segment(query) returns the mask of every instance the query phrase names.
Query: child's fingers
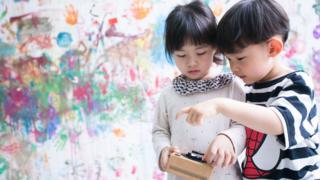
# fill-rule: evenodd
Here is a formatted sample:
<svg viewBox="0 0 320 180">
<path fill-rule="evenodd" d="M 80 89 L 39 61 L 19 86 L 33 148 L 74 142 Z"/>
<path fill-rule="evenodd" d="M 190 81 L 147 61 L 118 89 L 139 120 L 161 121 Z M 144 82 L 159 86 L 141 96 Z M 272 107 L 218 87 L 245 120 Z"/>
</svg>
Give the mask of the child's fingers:
<svg viewBox="0 0 320 180">
<path fill-rule="evenodd" d="M 203 155 L 202 160 L 206 161 L 206 160 L 208 157 L 208 151 Z"/>
<path fill-rule="evenodd" d="M 208 164 L 212 164 L 214 160 L 214 155 L 210 153 L 205 156 L 207 157 L 204 157 L 204 159 Z"/>
<path fill-rule="evenodd" d="M 215 156 L 216 156 L 216 152 L 217 152 L 215 148 L 211 148 L 211 146 L 207 151 L 204 156 L 204 160 L 209 164 L 213 165 Z"/>
<path fill-rule="evenodd" d="M 189 112 L 187 116 L 186 120 L 189 124 L 194 125 L 194 120 L 193 122 L 194 114 L 193 112 Z"/>
<path fill-rule="evenodd" d="M 176 120 L 180 118 L 182 115 L 187 114 L 189 113 L 190 109 L 190 107 L 188 107 L 181 109 L 176 115 Z"/>
<path fill-rule="evenodd" d="M 192 115 L 189 120 L 190 123 L 194 126 L 198 125 L 198 119 L 197 121 L 198 115 L 196 113 L 192 113 Z"/>
<path fill-rule="evenodd" d="M 161 160 L 160 164 L 163 170 L 164 169 L 165 170 L 167 168 L 167 164 L 169 155 L 169 151 L 167 150 L 163 151 L 163 152 L 161 156 Z"/>
<path fill-rule="evenodd" d="M 232 165 L 236 163 L 237 161 L 237 156 L 235 154 L 232 158 L 232 160 L 230 165 Z"/>
<path fill-rule="evenodd" d="M 226 152 L 225 156 L 222 166 L 223 167 L 229 166 L 231 164 L 232 160 L 232 155 L 227 153 Z"/>
<path fill-rule="evenodd" d="M 180 151 L 178 147 L 177 146 L 173 146 L 171 150 L 171 153 L 180 153 Z"/>
<path fill-rule="evenodd" d="M 214 164 L 213 162 L 214 166 L 222 167 L 222 165 L 224 161 L 225 157 L 225 155 L 224 151 L 218 150 L 216 158 L 214 160 Z"/>
<path fill-rule="evenodd" d="M 167 157 L 164 157 L 164 163 L 163 161 L 164 165 L 164 169 L 166 170 L 168 166 L 168 162 L 169 156 L 165 156 Z"/>
<path fill-rule="evenodd" d="M 191 112 L 188 114 L 187 120 L 186 121 L 192 125 L 195 126 L 201 125 L 203 121 L 203 115 L 197 113 Z"/>
<path fill-rule="evenodd" d="M 204 115 L 200 114 L 201 115 L 197 115 L 196 120 L 196 124 L 198 125 L 202 125 L 203 121 L 203 119 Z"/>
</svg>

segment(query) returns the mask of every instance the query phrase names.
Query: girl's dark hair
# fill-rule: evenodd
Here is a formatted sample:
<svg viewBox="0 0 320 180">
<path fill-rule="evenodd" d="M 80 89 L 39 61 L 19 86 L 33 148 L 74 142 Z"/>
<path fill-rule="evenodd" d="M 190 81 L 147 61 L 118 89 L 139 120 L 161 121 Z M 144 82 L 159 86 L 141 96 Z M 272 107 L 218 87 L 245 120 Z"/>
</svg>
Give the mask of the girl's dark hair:
<svg viewBox="0 0 320 180">
<path fill-rule="evenodd" d="M 284 9 L 278 3 L 273 0 L 242 0 L 237 3 L 228 10 L 219 22 L 217 30 L 217 44 L 221 51 L 227 53 L 233 53 L 238 51 L 246 47 L 251 44 L 257 44 L 265 41 L 275 35 L 281 35 L 284 43 L 286 42 L 290 28 L 289 25 L 289 20 L 287 15 Z"/>
<path fill-rule="evenodd" d="M 200 1 L 192 1 L 191 3 L 184 5 L 179 5 L 174 8 L 169 14 L 166 20 L 165 25 L 165 52 L 167 56 L 171 61 L 171 56 L 174 51 L 181 49 L 183 45 L 189 41 L 194 45 L 205 44 L 211 45 L 215 48 L 215 38 L 217 25 L 215 17 L 210 7 L 206 5 Z"/>
</svg>

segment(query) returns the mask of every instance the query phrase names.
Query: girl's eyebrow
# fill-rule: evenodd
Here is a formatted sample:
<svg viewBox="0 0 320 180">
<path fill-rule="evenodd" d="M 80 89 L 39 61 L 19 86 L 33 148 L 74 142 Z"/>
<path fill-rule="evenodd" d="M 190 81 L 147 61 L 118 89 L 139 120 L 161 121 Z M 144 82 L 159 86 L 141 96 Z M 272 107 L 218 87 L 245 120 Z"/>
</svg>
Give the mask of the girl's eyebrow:
<svg viewBox="0 0 320 180">
<path fill-rule="evenodd" d="M 180 51 L 181 52 L 185 50 L 182 49 L 178 49 L 174 51 Z"/>
<path fill-rule="evenodd" d="M 198 49 L 206 48 L 210 45 L 200 45 L 195 48 Z"/>
</svg>

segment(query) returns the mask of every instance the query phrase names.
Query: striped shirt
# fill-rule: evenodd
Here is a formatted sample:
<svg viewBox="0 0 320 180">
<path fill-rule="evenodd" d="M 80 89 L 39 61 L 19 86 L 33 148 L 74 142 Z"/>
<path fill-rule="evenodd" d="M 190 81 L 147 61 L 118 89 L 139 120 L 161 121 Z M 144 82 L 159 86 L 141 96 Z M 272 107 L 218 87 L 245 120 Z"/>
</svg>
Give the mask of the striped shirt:
<svg viewBox="0 0 320 180">
<path fill-rule="evenodd" d="M 319 147 L 320 140 L 319 129 L 319 120 L 317 116 L 317 109 L 312 79 L 304 72 L 300 71 L 296 71 L 271 81 L 249 85 L 250 90 L 246 97 L 247 102 L 271 108 L 277 115 L 281 121 L 284 131 L 283 135 L 267 135 L 248 128 L 246 128 L 247 137 L 246 142 L 246 155 L 245 160 L 242 164 L 244 179 L 320 179 L 320 171 L 319 166 L 320 162 Z"/>
</svg>

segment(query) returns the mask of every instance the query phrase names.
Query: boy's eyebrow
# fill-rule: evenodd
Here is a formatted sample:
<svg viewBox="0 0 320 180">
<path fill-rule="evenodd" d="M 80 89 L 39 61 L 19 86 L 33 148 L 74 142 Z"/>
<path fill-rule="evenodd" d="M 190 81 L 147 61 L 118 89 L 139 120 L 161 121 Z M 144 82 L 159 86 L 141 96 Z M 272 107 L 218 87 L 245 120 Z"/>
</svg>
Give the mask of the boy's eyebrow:
<svg viewBox="0 0 320 180">
<path fill-rule="evenodd" d="M 225 55 L 224 55 L 229 61 L 230 59 L 230 57 L 229 57 Z"/>
<path fill-rule="evenodd" d="M 240 54 L 242 51 L 238 52 L 233 54 L 237 54 L 238 55 L 233 55 L 232 54 L 233 58 L 237 59 L 241 58 L 245 58 L 246 56 L 247 55 L 242 55 Z M 227 56 L 225 53 L 224 56 L 228 59 L 230 59 L 230 56 Z"/>
</svg>

